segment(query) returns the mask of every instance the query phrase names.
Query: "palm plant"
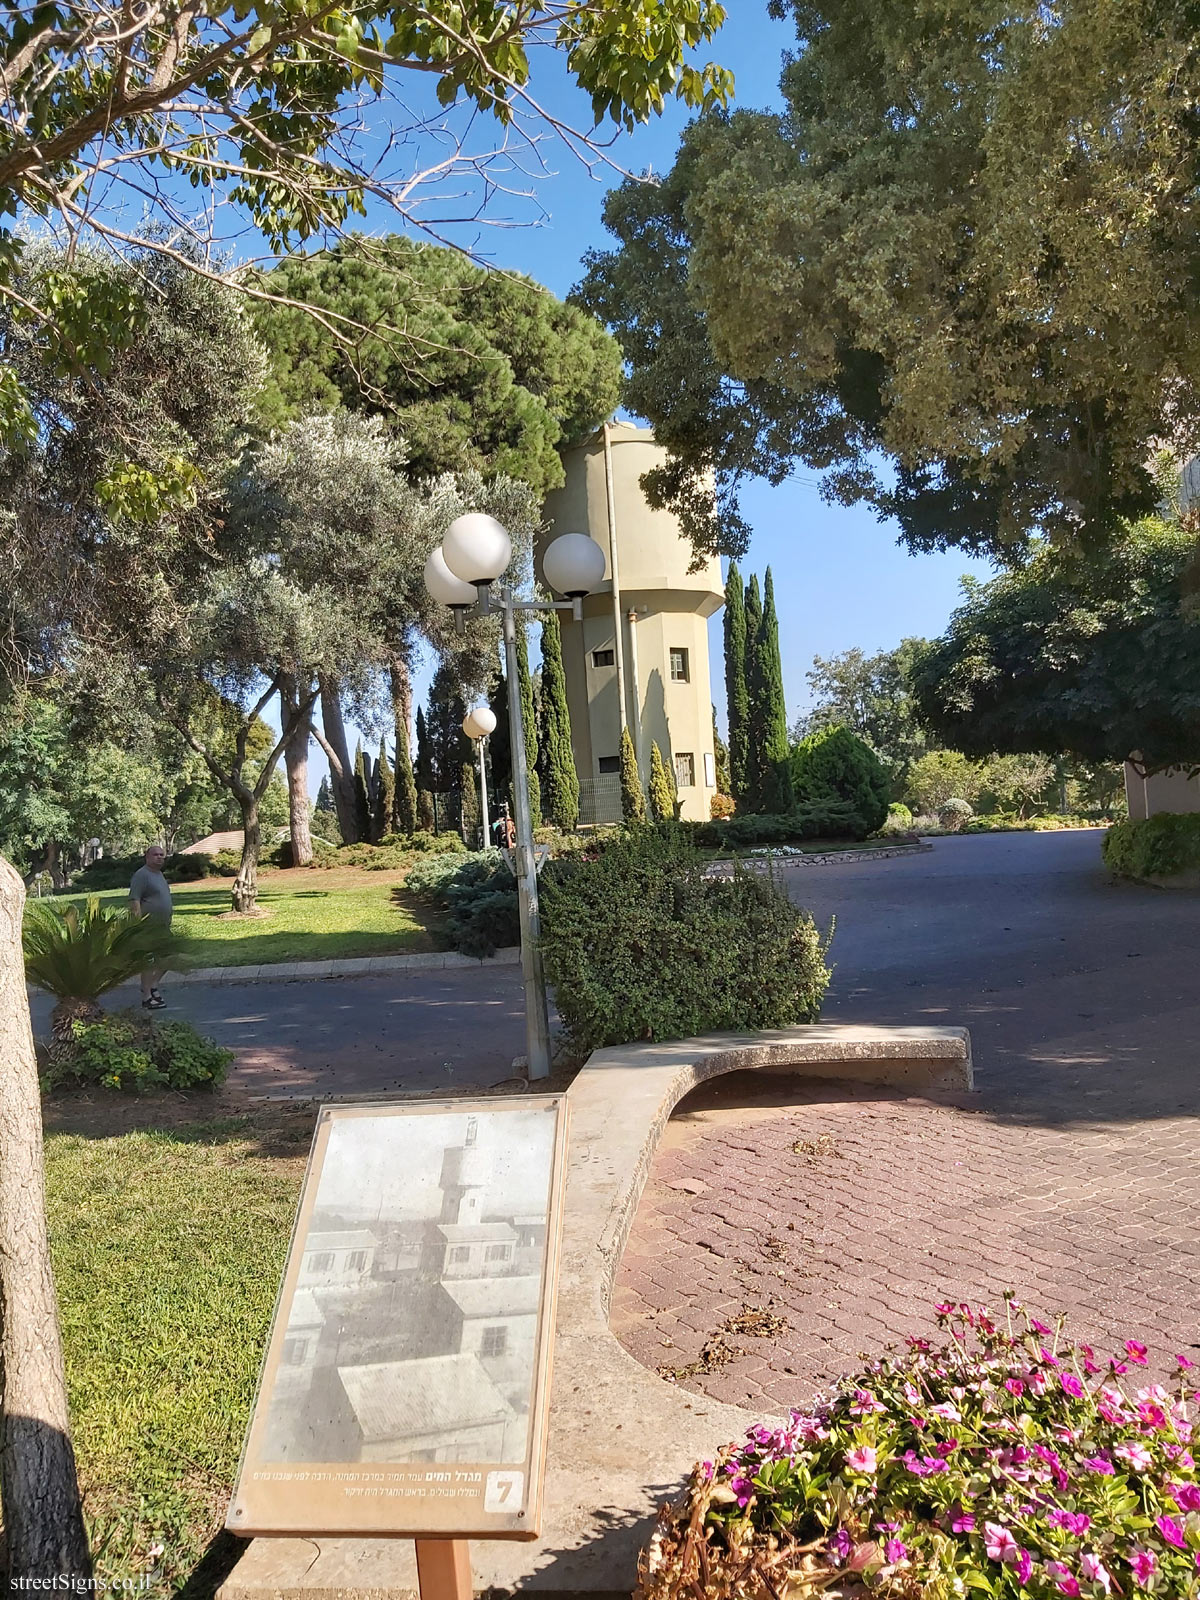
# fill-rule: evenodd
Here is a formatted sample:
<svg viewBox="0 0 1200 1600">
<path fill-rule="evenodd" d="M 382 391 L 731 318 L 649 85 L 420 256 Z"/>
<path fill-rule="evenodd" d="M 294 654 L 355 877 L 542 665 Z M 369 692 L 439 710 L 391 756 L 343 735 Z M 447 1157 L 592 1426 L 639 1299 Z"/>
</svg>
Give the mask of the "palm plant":
<svg viewBox="0 0 1200 1600">
<path fill-rule="evenodd" d="M 168 967 L 178 950 L 178 941 L 165 924 L 146 917 L 135 917 L 127 910 L 103 911 L 97 897 L 89 897 L 84 908 L 72 903 L 61 910 L 49 902 L 37 902 L 27 909 L 23 940 L 27 981 L 58 998 L 51 1020 L 52 1035 L 49 1053 L 51 1065 L 61 1064 L 70 1054 L 74 1041 L 74 1022 L 94 1022 L 103 1015 L 98 998 L 149 968 Z"/>
</svg>

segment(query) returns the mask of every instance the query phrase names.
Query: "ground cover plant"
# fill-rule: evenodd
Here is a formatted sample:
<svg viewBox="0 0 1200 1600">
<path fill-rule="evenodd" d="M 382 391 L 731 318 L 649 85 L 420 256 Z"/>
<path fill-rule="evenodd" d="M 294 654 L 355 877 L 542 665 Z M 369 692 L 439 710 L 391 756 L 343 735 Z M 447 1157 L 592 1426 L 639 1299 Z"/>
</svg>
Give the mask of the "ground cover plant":
<svg viewBox="0 0 1200 1600">
<path fill-rule="evenodd" d="M 832 1397 L 776 1428 L 759 1426 L 694 1470 L 683 1499 L 665 1510 L 640 1566 L 639 1600 L 838 1595 L 940 1600 L 961 1596 L 1055 1600 L 1151 1594 L 1181 1600 L 1200 1595 L 1200 1477 L 1190 1448 L 1199 1372 L 1180 1355 L 1171 1389 L 1143 1381 L 1149 1351 L 1132 1337 L 1112 1359 L 1065 1339 L 1061 1320 L 1052 1328 L 1008 1299 L 1004 1317 L 950 1303 L 937 1308 L 944 1344 L 918 1338 L 840 1382 Z"/>
<path fill-rule="evenodd" d="M 164 1021 L 137 1010 L 130 1009 L 91 1021 L 74 1021 L 71 1028 L 71 1050 L 60 1055 L 43 1079 L 44 1088 L 91 1084 L 110 1089 L 140 1091 L 164 1088 L 183 1090 L 214 1087 L 222 1082 L 235 1053 L 201 1034 L 183 1019 Z"/>
<path fill-rule="evenodd" d="M 75 1447 L 98 1579 L 138 1581 L 153 1571 L 148 1594 L 172 1594 L 191 1573 L 222 1525 L 276 1294 L 311 1131 L 311 1116 L 279 1113 L 100 1138 L 53 1132 L 46 1138 L 47 1198 L 54 1271 L 59 1295 Z"/>
</svg>

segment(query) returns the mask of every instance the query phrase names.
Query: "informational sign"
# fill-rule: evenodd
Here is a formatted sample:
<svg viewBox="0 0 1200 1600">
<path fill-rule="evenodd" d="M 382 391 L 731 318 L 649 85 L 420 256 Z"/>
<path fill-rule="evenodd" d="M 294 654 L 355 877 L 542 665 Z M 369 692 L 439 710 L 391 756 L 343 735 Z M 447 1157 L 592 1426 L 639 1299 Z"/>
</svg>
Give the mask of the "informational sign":
<svg viewBox="0 0 1200 1600">
<path fill-rule="evenodd" d="M 241 1536 L 294 1534 L 536 1538 L 539 1530 L 567 1116 L 561 1096 L 325 1108 L 318 1123 L 227 1528 Z"/>
</svg>

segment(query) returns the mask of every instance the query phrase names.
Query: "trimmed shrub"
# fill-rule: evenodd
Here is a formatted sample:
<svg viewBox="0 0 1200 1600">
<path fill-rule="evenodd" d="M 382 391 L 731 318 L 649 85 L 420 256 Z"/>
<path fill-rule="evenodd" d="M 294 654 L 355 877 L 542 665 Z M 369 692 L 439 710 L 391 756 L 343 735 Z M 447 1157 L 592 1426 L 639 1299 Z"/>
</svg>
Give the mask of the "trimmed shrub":
<svg viewBox="0 0 1200 1600">
<path fill-rule="evenodd" d="M 1200 873 L 1200 813 L 1188 814 L 1159 813 L 1142 820 L 1125 819 L 1108 830 L 1101 847 L 1105 864 L 1116 876 L 1137 879 L 1160 880 Z"/>
<path fill-rule="evenodd" d="M 778 1027 L 817 1019 L 830 974 L 824 960 L 827 947 L 808 914 L 796 908 L 772 879 L 734 865 L 732 879 L 710 878 L 683 828 L 634 828 L 612 842 L 594 861 L 550 864 L 542 883 L 543 949 L 547 979 L 554 986 L 557 1009 L 572 1047 L 581 1052 L 633 1040 L 684 1037 L 716 1030 Z"/>
<path fill-rule="evenodd" d="M 903 834 L 910 833 L 913 828 L 913 815 L 909 807 L 901 803 L 892 803 L 889 807 L 888 814 L 881 831 L 886 834 Z"/>
<path fill-rule="evenodd" d="M 861 837 L 877 832 L 887 818 L 892 786 L 888 771 L 866 743 L 846 727 L 835 727 L 811 733 L 793 749 L 790 760 L 793 791 L 797 803 L 820 804 L 836 801 L 851 805 L 861 818 Z"/>
<path fill-rule="evenodd" d="M 956 797 L 950 797 L 942 803 L 938 811 L 938 818 L 942 826 L 949 831 L 960 831 L 974 816 L 973 808 L 966 800 Z"/>
<path fill-rule="evenodd" d="M 67 1058 L 57 1063 L 45 1082 L 48 1088 L 71 1083 L 90 1084 L 121 1091 L 140 1091 L 165 1087 L 178 1090 L 215 1087 L 222 1082 L 235 1053 L 202 1036 L 187 1021 L 159 1021 L 134 1010 L 107 1015 L 95 1022 L 76 1021 L 72 1027 L 73 1048 Z"/>
<path fill-rule="evenodd" d="M 777 1426 L 758 1426 L 696 1467 L 681 1498 L 664 1507 L 639 1567 L 638 1600 L 738 1600 L 769 1596 L 805 1600 L 835 1594 L 850 1600 L 945 1600 L 966 1596 L 1037 1600 L 1153 1594 L 1178 1600 L 1195 1595 L 1200 1534 L 1200 1478 L 1189 1445 L 1196 1388 L 1193 1362 L 1180 1356 L 1171 1386 L 1144 1384 L 1147 1347 L 1132 1338 L 1110 1359 L 1067 1338 L 1010 1303 L 996 1319 L 965 1304 L 937 1306 L 944 1344 L 917 1337 L 839 1382 L 831 1396 Z"/>
<path fill-rule="evenodd" d="M 719 821 L 681 825 L 691 829 L 694 842 L 704 847 L 735 851 L 762 845 L 796 843 L 811 839 L 859 839 L 867 836 L 861 813 L 854 806 L 844 801 L 829 800 L 800 806 L 786 815 L 756 814 L 738 815 Z"/>
</svg>

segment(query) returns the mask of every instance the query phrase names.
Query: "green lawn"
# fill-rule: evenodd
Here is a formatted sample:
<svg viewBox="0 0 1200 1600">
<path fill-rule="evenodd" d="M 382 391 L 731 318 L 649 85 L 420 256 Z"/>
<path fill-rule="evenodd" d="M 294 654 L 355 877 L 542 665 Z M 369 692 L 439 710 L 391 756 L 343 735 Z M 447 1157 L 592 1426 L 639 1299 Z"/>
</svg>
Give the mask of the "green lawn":
<svg viewBox="0 0 1200 1600">
<path fill-rule="evenodd" d="M 230 910 L 229 880 L 217 879 L 172 886 L 176 930 L 184 936 L 187 964 L 194 967 L 237 966 L 375 956 L 432 949 L 433 944 L 421 920 L 420 907 L 392 897 L 403 875 L 351 871 L 307 872 L 301 870 L 269 873 L 260 880 L 259 906 L 271 914 L 262 918 L 230 919 L 222 915 Z M 120 905 L 127 899 L 123 891 L 111 891 L 99 897 L 106 903 Z"/>
<path fill-rule="evenodd" d="M 136 1580 L 151 1567 L 151 1547 L 164 1546 L 152 1595 L 170 1594 L 192 1572 L 223 1523 L 282 1267 L 311 1130 L 311 1120 L 293 1114 L 270 1123 L 244 1118 L 168 1131 L 136 1132 L 106 1139 L 52 1133 L 46 1140 L 48 1200 L 54 1266 L 61 1308 L 74 1437 L 98 1577 Z"/>
</svg>

